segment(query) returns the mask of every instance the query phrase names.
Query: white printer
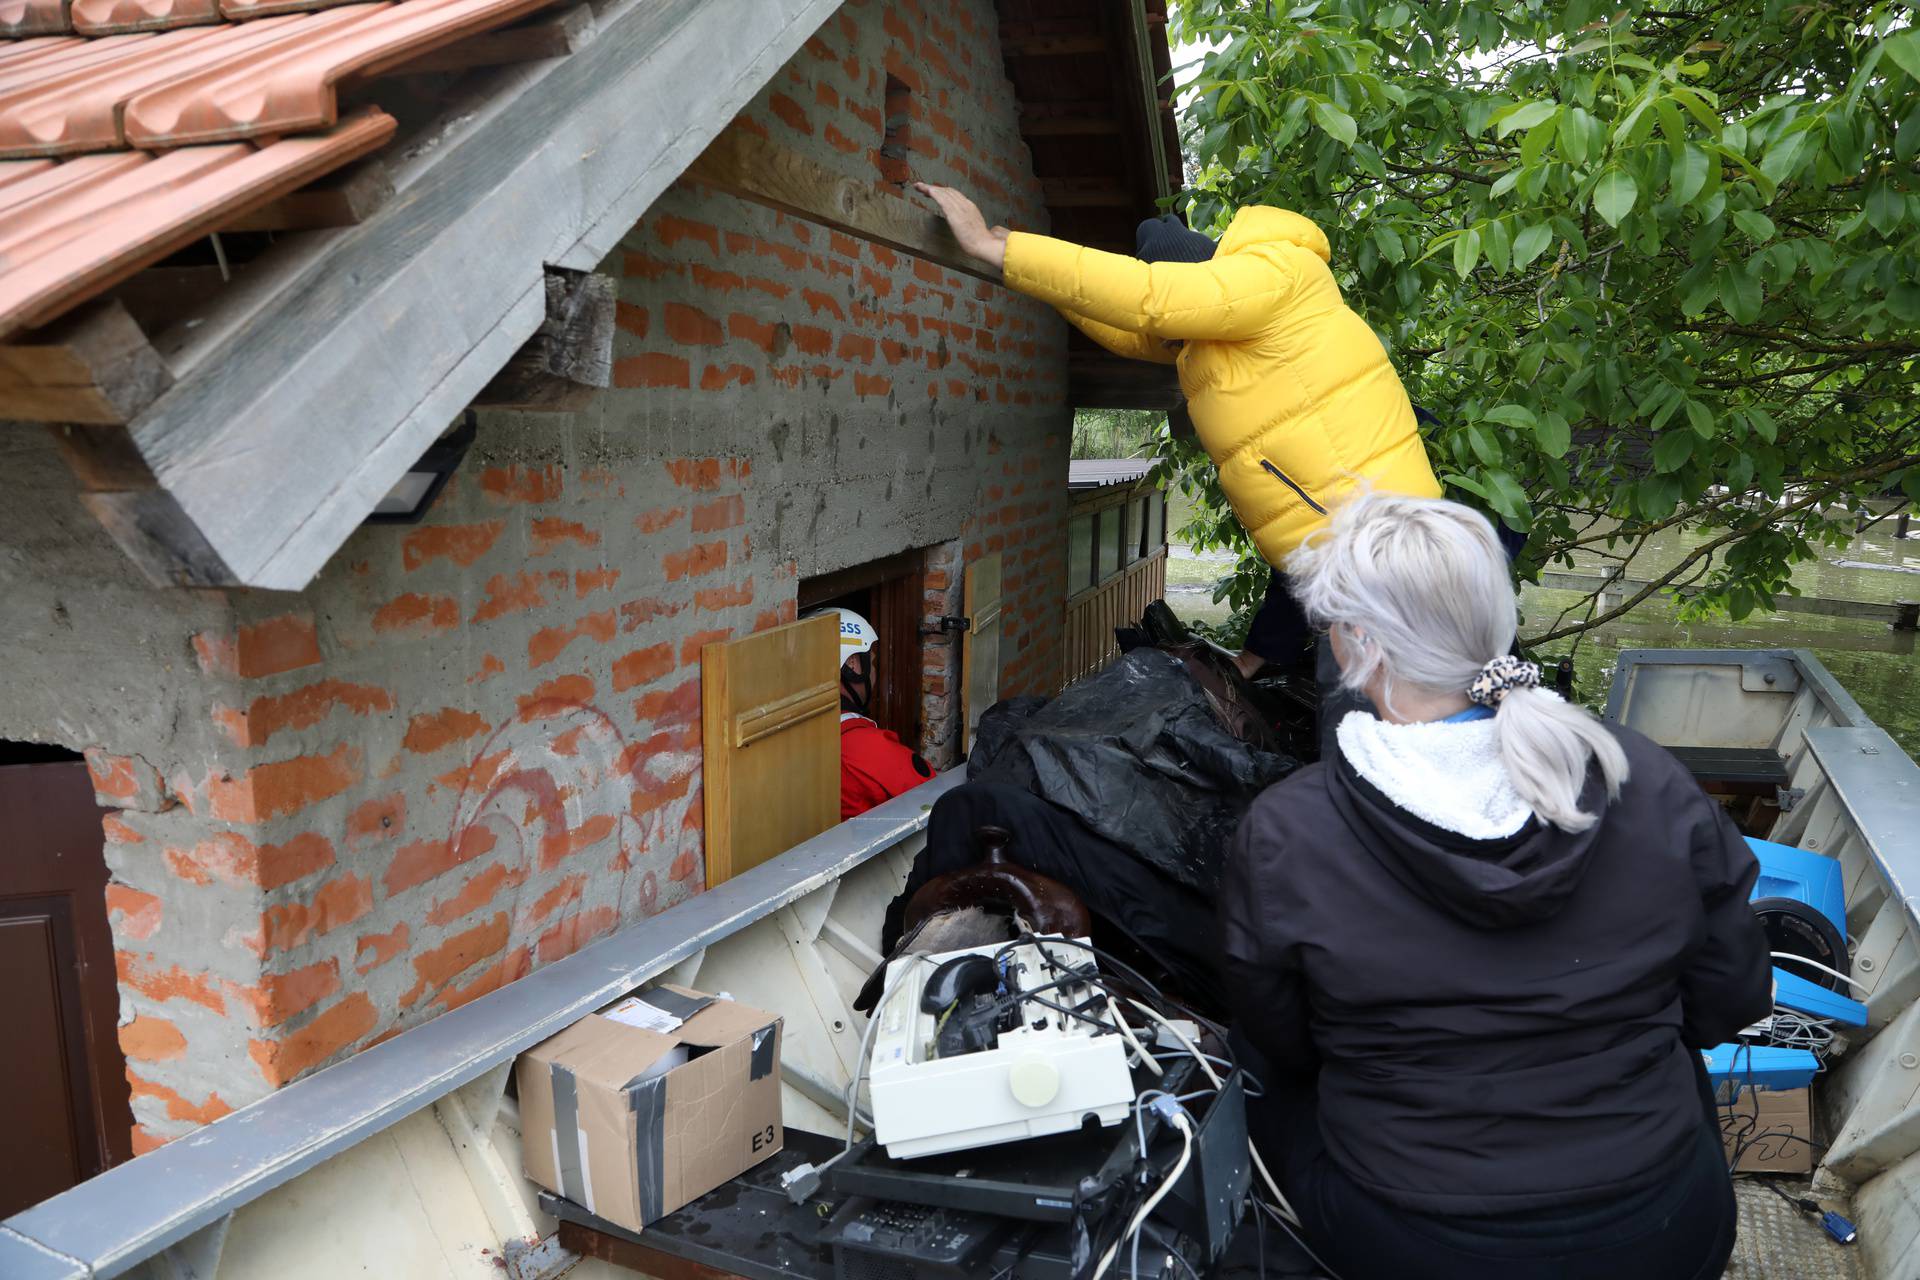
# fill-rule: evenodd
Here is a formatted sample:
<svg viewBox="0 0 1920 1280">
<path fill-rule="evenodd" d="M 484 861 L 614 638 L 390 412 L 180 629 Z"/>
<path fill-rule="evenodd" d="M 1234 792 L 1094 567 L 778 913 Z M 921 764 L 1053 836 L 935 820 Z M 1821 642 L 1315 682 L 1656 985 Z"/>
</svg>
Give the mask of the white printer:
<svg viewBox="0 0 1920 1280">
<path fill-rule="evenodd" d="M 1077 1129 L 1091 1116 L 1108 1127 L 1127 1119 L 1136 1093 L 1128 1063 L 1130 1049 L 1099 986 L 1085 976 L 1095 966 L 1092 950 L 1057 937 L 926 956 L 903 956 L 888 967 L 886 991 L 873 1014 L 879 1021 L 871 1050 L 869 1083 L 875 1138 L 896 1158 L 930 1155 Z"/>
</svg>

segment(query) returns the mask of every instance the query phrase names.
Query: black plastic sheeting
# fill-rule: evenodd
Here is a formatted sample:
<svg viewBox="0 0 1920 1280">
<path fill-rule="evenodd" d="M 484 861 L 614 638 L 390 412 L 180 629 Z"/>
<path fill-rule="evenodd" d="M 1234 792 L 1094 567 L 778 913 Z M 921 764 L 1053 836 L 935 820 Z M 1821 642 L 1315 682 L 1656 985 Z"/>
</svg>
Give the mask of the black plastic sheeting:
<svg viewBox="0 0 1920 1280">
<path fill-rule="evenodd" d="M 1055 699 L 1017 698 L 995 705 L 982 715 L 969 761 L 969 779 L 1020 787 L 1077 815 L 1085 825 L 1162 873 L 1210 897 L 1216 891 L 1227 846 L 1242 816 L 1259 792 L 1298 767 L 1292 758 L 1251 747 L 1229 732 L 1211 706 L 1208 694 L 1177 656 L 1144 647 L 1127 653 L 1106 670 L 1078 681 Z"/>
</svg>

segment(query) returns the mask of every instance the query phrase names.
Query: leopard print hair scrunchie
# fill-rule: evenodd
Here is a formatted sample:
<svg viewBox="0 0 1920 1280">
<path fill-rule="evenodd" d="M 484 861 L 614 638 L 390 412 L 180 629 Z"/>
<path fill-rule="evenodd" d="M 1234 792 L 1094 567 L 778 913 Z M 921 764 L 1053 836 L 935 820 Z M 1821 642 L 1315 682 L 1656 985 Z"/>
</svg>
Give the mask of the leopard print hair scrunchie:
<svg viewBox="0 0 1920 1280">
<path fill-rule="evenodd" d="M 1467 689 L 1467 695 L 1471 702 L 1496 709 L 1509 691 L 1519 688 L 1537 688 L 1541 682 L 1542 672 L 1538 665 L 1510 655 L 1502 655 L 1486 663 Z"/>
</svg>

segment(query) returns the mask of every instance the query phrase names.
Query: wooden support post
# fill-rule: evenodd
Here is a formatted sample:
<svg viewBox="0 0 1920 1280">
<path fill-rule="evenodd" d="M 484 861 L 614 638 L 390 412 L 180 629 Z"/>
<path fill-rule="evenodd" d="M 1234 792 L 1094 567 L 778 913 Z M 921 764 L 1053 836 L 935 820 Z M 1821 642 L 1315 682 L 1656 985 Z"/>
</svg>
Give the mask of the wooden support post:
<svg viewBox="0 0 1920 1280">
<path fill-rule="evenodd" d="M 0 346 L 0 419 L 104 425 L 126 423 L 172 385 L 172 375 L 126 308 L 116 301 L 105 301 Z"/>
<path fill-rule="evenodd" d="M 594 393 L 610 385 L 617 287 L 613 277 L 549 267 L 545 277 L 547 318 L 536 333 L 474 400 L 476 406 L 542 412 L 572 412 L 587 408 Z"/>
<path fill-rule="evenodd" d="M 914 202 L 873 179 L 861 180 L 841 174 L 814 160 L 735 126 L 728 126 L 687 171 L 686 175 L 737 196 L 927 260 L 956 271 L 997 282 L 998 277 L 962 251 L 941 216 L 929 205 Z"/>
</svg>

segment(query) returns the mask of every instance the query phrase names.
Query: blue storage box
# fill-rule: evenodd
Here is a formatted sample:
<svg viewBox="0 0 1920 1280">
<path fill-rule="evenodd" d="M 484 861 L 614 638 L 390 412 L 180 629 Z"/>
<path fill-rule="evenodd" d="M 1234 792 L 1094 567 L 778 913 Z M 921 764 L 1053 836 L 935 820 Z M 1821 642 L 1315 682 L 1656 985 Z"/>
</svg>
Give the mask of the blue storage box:
<svg viewBox="0 0 1920 1280">
<path fill-rule="evenodd" d="M 1827 989 L 1776 965 L 1774 972 L 1776 1007 L 1783 1007 L 1813 1017 L 1857 1027 L 1867 1026 L 1868 1012 L 1866 1005 L 1845 994 Z"/>
<path fill-rule="evenodd" d="M 1755 900 L 1770 898 L 1787 898 L 1808 904 L 1828 919 L 1844 939 L 1846 935 L 1845 894 L 1841 868 L 1837 860 L 1815 853 L 1747 836 L 1747 842 L 1759 861 L 1761 871 L 1751 896 Z"/>
<path fill-rule="evenodd" d="M 1818 1058 L 1808 1050 L 1730 1043 L 1702 1051 L 1709 1076 L 1719 1098 L 1737 1097 L 1742 1089 L 1792 1090 L 1808 1086 L 1819 1069 Z"/>
</svg>

